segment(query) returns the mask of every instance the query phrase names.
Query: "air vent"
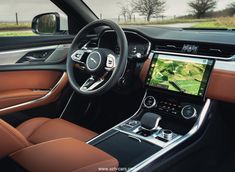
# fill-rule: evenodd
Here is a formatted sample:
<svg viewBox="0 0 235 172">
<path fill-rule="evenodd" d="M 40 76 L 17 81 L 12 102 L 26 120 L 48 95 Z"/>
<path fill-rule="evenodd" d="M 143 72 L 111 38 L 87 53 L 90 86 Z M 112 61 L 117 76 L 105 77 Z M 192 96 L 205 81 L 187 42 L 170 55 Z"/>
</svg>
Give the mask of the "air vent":
<svg viewBox="0 0 235 172">
<path fill-rule="evenodd" d="M 222 45 L 214 44 L 216 45 L 209 44 L 207 45 L 203 44 L 205 45 L 200 45 L 199 49 L 198 50 L 198 54 L 202 55 L 211 56 L 226 58 L 230 58 L 231 56 L 235 55 L 235 47 L 230 45 Z"/>
<path fill-rule="evenodd" d="M 163 41 L 156 43 L 155 50 L 157 51 L 161 51 L 176 52 L 181 52 L 182 48 L 183 48 L 184 44 L 179 42 L 168 42 Z"/>
<path fill-rule="evenodd" d="M 155 45 L 155 50 L 158 51 L 174 52 L 178 53 L 195 54 L 201 55 L 218 57 L 227 59 L 235 55 L 235 46 L 231 45 L 218 44 L 204 43 L 181 42 L 171 41 L 157 41 Z"/>
</svg>

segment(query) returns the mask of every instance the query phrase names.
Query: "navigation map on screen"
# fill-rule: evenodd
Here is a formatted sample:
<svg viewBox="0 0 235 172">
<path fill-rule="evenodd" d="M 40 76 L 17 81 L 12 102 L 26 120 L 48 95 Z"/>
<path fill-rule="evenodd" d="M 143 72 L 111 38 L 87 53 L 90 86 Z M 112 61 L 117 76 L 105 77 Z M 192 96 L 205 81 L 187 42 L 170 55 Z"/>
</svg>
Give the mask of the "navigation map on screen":
<svg viewBox="0 0 235 172">
<path fill-rule="evenodd" d="M 206 59 L 187 57 L 169 55 L 161 54 L 156 54 L 151 64 L 146 82 L 146 84 L 150 86 L 164 89 L 187 94 L 199 96 L 204 96 L 204 94 L 207 84 L 214 62 L 212 59 Z"/>
</svg>

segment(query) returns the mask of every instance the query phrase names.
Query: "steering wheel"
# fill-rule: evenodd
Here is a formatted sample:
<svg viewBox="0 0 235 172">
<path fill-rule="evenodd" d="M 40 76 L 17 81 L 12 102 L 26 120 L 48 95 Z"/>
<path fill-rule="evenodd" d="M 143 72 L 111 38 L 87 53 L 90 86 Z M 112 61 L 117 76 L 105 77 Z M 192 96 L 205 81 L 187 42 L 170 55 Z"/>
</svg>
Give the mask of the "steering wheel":
<svg viewBox="0 0 235 172">
<path fill-rule="evenodd" d="M 83 95 L 90 96 L 99 95 L 103 94 L 109 90 L 117 83 L 124 73 L 127 65 L 128 47 L 127 39 L 123 30 L 115 23 L 109 20 L 99 20 L 92 22 L 87 25 L 76 35 L 68 52 L 67 59 L 67 63 L 66 67 L 69 81 L 73 89 L 77 92 Z M 112 50 L 103 48 L 92 49 L 85 46 L 81 47 L 81 42 L 86 38 L 88 34 L 96 28 L 102 26 L 107 26 L 115 32 L 117 36 L 117 42 L 120 49 L 120 55 L 115 54 Z M 75 78 L 75 74 L 74 69 L 75 65 L 79 67 L 80 71 L 85 69 L 89 77 L 83 84 L 78 84 Z M 114 41 L 113 39 L 109 41 Z"/>
</svg>

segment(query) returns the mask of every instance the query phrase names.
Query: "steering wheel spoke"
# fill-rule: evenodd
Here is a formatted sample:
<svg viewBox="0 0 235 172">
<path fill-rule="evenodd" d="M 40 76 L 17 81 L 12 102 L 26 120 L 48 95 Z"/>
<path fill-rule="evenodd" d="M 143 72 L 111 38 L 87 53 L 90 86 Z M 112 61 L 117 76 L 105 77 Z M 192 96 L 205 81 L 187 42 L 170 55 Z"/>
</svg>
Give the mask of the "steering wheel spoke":
<svg viewBox="0 0 235 172">
<path fill-rule="evenodd" d="M 89 49 L 78 49 L 78 50 L 74 52 L 71 56 L 72 60 L 75 62 L 85 66 L 85 63 L 87 56 L 93 51 Z"/>
<path fill-rule="evenodd" d="M 107 57 L 106 63 L 105 67 L 106 71 L 110 71 L 114 70 L 115 66 L 116 68 L 117 61 L 116 63 L 116 58 L 113 54 L 109 54 Z"/>
<path fill-rule="evenodd" d="M 103 77 L 97 79 L 93 76 L 92 76 L 85 81 L 85 82 L 80 88 L 81 91 L 88 91 L 86 92 L 94 90 L 96 88 L 100 85 L 105 81 L 105 78 Z"/>
</svg>

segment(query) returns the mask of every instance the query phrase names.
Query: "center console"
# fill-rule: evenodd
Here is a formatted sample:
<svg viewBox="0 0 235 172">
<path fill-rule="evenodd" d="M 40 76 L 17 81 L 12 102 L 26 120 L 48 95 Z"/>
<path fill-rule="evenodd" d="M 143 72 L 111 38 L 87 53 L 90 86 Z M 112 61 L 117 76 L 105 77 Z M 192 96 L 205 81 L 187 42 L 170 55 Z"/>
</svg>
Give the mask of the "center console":
<svg viewBox="0 0 235 172">
<path fill-rule="evenodd" d="M 88 143 L 108 153 L 114 157 L 119 161 L 119 171 L 138 171 L 144 168 L 153 162 L 169 154 L 172 150 L 191 137 L 200 129 L 207 116 L 210 106 L 210 100 L 204 97 L 212 69 L 214 65 L 214 60 L 200 57 L 187 55 L 157 52 L 152 52 L 149 57 L 151 61 L 145 83 L 146 92 L 138 110 L 133 116 L 90 141 Z"/>
</svg>

